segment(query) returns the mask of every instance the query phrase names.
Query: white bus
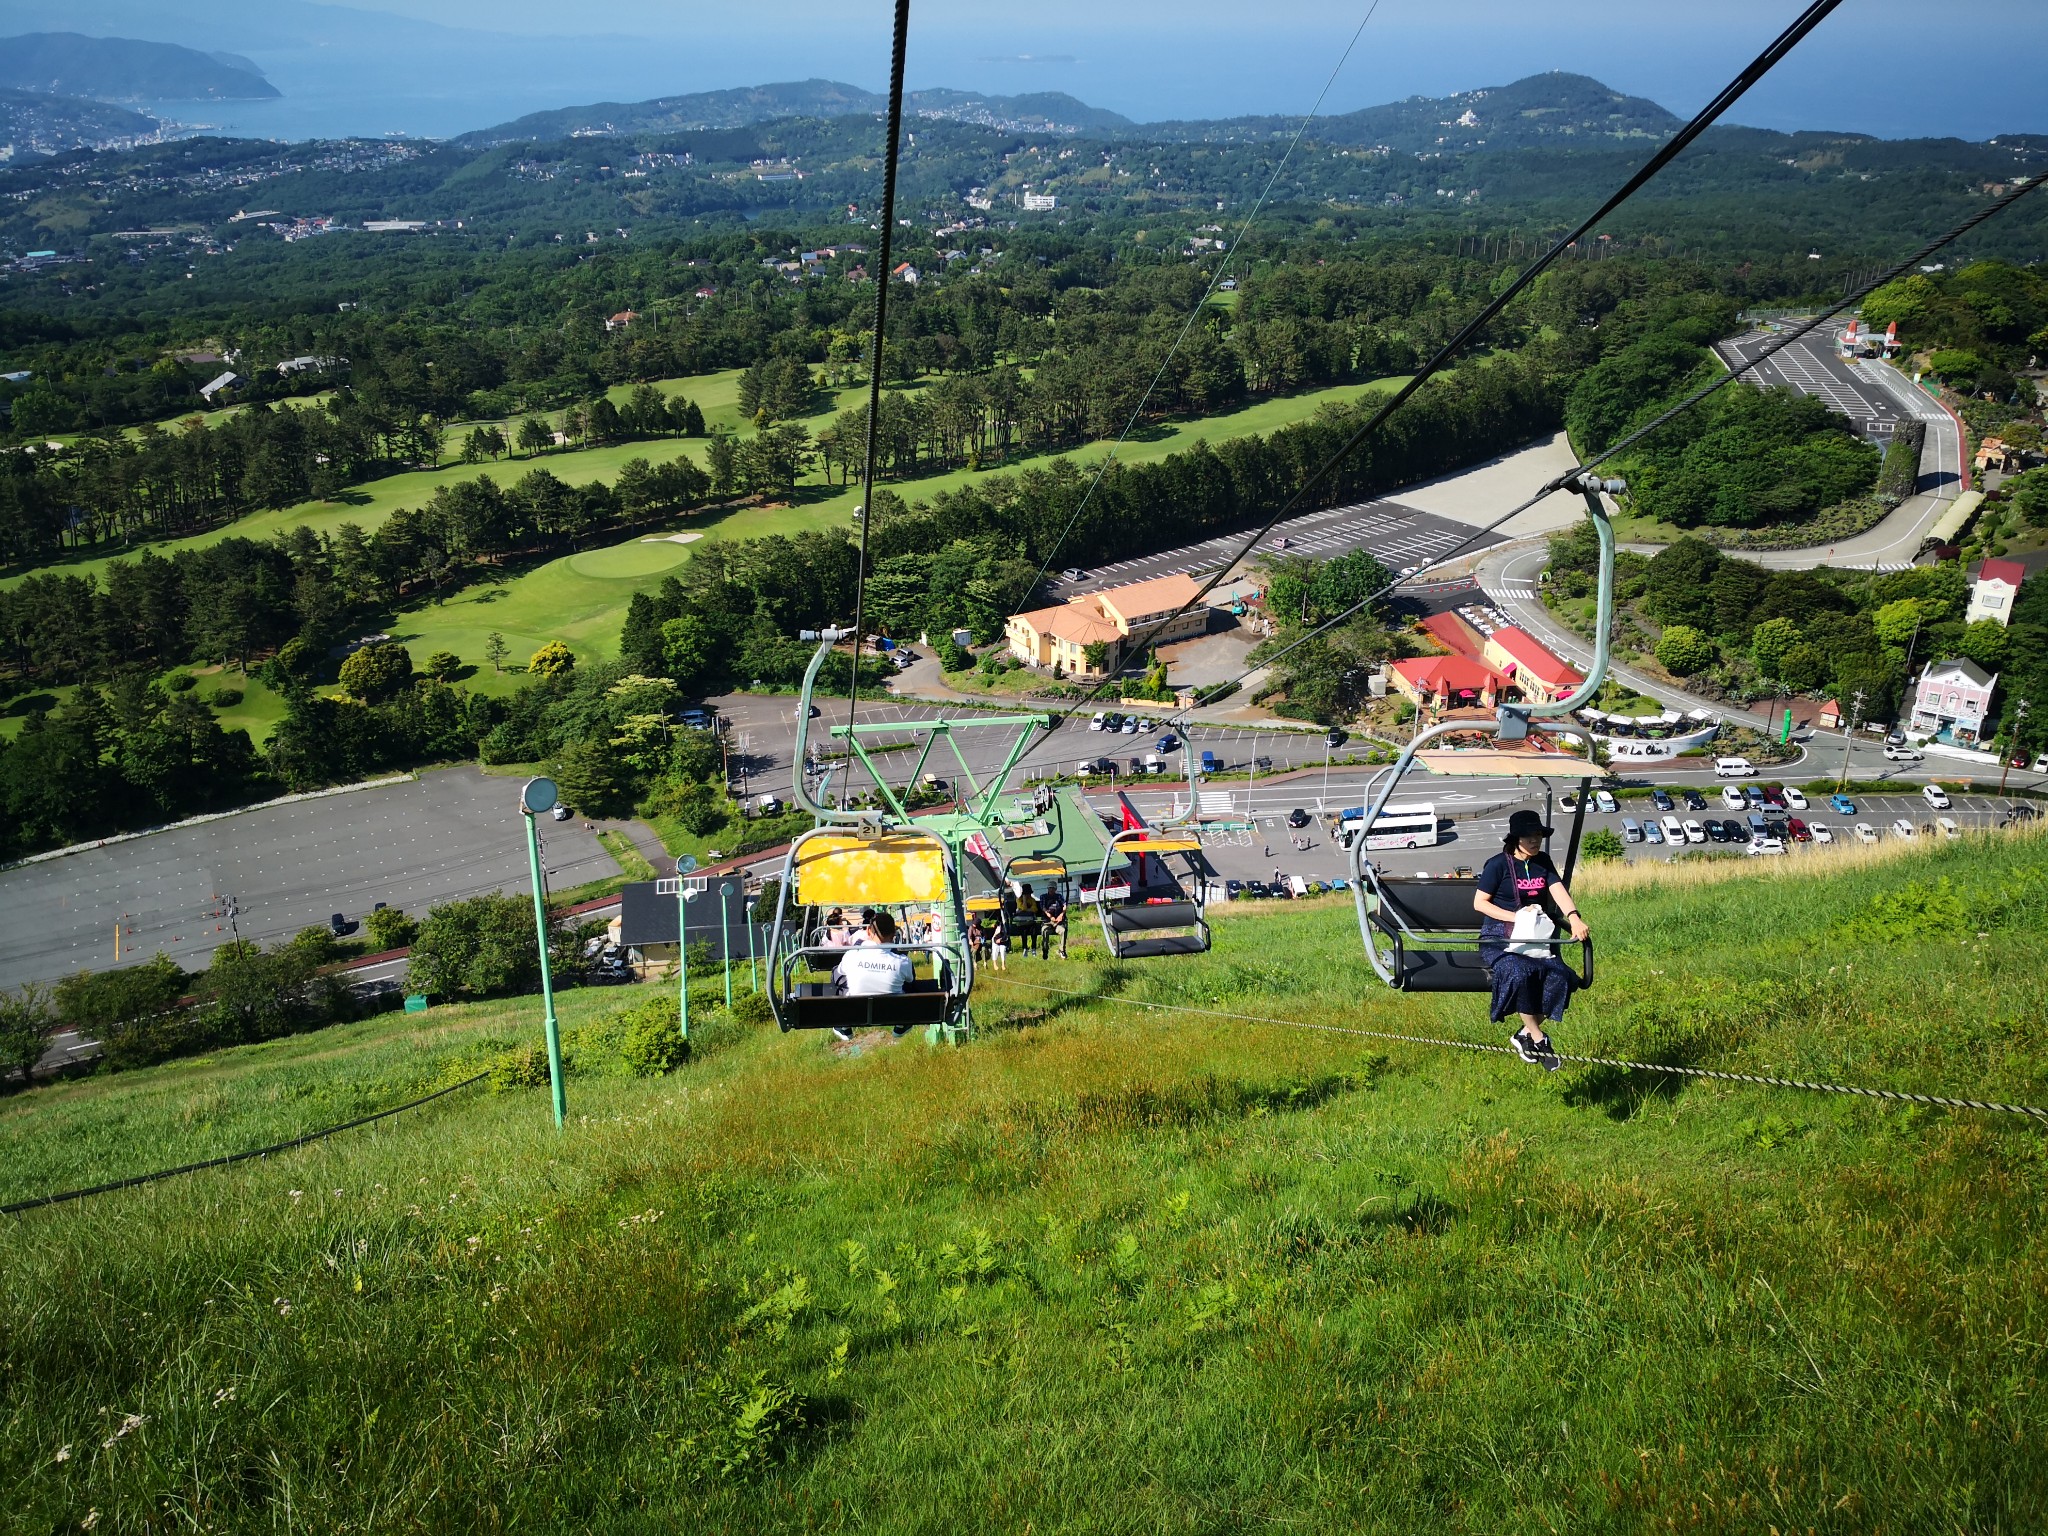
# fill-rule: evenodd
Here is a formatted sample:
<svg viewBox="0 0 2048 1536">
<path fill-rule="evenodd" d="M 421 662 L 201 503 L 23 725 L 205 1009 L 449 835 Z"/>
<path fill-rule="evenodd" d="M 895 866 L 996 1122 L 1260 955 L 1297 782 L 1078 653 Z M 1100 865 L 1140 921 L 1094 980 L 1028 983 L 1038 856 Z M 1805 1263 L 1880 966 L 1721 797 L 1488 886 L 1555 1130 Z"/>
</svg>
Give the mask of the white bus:
<svg viewBox="0 0 2048 1536">
<path fill-rule="evenodd" d="M 1438 844 L 1438 817 L 1433 803 L 1390 803 L 1374 822 L 1367 836 L 1366 845 L 1369 850 L 1433 847 Z M 1344 812 L 1340 830 L 1340 845 L 1348 850 L 1355 843 L 1363 818 L 1363 808 L 1351 808 Z"/>
</svg>

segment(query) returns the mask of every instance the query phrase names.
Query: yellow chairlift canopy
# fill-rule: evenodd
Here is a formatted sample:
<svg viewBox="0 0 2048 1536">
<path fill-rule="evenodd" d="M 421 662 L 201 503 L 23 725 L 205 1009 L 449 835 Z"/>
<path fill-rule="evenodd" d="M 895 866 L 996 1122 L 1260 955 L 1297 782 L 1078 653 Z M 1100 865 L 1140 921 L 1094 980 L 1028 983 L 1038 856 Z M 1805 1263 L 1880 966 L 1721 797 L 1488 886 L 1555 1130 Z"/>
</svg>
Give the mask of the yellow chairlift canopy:
<svg viewBox="0 0 2048 1536">
<path fill-rule="evenodd" d="M 795 900 L 805 906 L 888 906 L 947 902 L 950 894 L 942 845 L 928 838 L 885 835 L 878 837 L 827 835 L 809 837 L 798 846 L 794 862 Z"/>
</svg>

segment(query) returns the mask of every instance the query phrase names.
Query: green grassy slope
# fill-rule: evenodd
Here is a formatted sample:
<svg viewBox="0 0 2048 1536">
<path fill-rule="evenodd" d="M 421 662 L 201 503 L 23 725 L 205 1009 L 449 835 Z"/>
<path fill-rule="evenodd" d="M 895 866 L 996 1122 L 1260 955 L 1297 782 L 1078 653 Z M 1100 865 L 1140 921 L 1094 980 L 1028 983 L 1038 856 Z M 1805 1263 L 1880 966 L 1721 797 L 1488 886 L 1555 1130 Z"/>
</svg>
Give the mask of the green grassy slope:
<svg viewBox="0 0 2048 1536">
<path fill-rule="evenodd" d="M 1144 1010 L 1132 998 L 1334 1026 L 1497 1040 L 1476 1000 L 1393 997 L 1372 985 L 1341 906 L 1223 913 L 1213 955 L 1162 969 L 1015 960 L 977 1001 L 982 1037 L 961 1051 L 877 1045 L 852 1055 L 764 1028 L 664 1079 L 573 1078 L 567 1133 L 551 1130 L 541 1089 L 464 1096 L 278 1159 L 17 1218 L 0 1230 L 0 1489 L 20 1528 L 256 1527 L 283 1511 L 306 1529 L 864 1530 L 2025 1531 L 2048 1501 L 2048 1409 L 2037 1392 L 2048 1334 L 2048 1129 L 2025 1122 L 1707 1083 L 1668 1087 L 1344 1034 Z M 1602 978 L 1558 1031 L 1574 1047 L 2048 1103 L 2048 844 L 2033 836 L 1771 871 L 1627 872 L 1581 882 L 1603 949 Z M 538 1035 L 531 1002 L 396 1017 L 208 1060 L 30 1093 L 0 1104 L 0 1198 L 289 1132 L 456 1077 L 493 1042 Z M 566 999 L 572 1022 L 623 1003 L 599 992 Z"/>
</svg>

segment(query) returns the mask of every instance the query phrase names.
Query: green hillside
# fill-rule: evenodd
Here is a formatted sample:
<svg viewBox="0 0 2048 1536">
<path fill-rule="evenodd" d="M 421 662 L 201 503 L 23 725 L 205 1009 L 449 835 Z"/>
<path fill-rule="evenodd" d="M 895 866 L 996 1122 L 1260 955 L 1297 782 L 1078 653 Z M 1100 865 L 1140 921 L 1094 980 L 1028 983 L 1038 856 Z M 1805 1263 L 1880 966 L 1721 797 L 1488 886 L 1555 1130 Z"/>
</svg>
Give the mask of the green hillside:
<svg viewBox="0 0 2048 1536">
<path fill-rule="evenodd" d="M 981 1037 L 964 1050 L 831 1042 L 721 1024 L 701 1059 L 664 1078 L 605 1075 L 595 1020 L 663 994 L 572 993 L 563 1011 L 581 1054 L 560 1136 L 540 1089 L 468 1090 L 407 1116 L 266 1161 L 12 1218 L 0 1232 L 0 1467 L 15 1529 L 1156 1531 L 2028 1531 L 2048 1502 L 2048 1411 L 2038 1390 L 2048 1341 L 2048 1125 L 1730 1084 L 1648 1081 L 1347 1033 L 1363 1029 L 1499 1043 L 1477 1000 L 1394 997 L 1370 983 L 1346 906 L 1223 912 L 1213 955 L 1139 969 L 1015 959 L 976 1002 Z M 2033 834 L 1819 863 L 1589 873 L 1580 892 L 1603 949 L 1600 982 L 1557 1031 L 1564 1049 L 2048 1104 L 2048 843 Z M 0 1200 L 262 1141 L 398 1100 L 538 1039 L 528 1000 L 387 1018 L 203 1060 L 19 1094 L 0 1105 Z"/>
</svg>

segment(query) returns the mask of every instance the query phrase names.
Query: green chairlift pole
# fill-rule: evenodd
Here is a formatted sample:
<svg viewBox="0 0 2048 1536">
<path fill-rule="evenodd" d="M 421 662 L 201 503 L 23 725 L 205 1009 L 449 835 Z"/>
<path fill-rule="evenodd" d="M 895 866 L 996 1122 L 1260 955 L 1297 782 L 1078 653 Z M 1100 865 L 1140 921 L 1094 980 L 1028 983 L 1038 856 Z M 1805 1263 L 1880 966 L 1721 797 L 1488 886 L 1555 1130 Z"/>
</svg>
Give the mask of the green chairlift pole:
<svg viewBox="0 0 2048 1536">
<path fill-rule="evenodd" d="M 687 975 L 687 908 L 689 896 L 687 876 L 679 859 L 676 879 L 677 885 L 679 935 L 678 960 L 680 1037 L 686 1044 L 689 1037 Z"/>
<path fill-rule="evenodd" d="M 720 884 L 721 948 L 723 962 L 725 1005 L 729 1012 L 733 1001 L 731 948 L 729 938 L 730 897 L 735 889 L 733 881 L 727 880 Z"/>
<path fill-rule="evenodd" d="M 553 1115 L 558 1131 L 565 1125 L 566 1107 L 559 1028 L 552 991 L 547 918 L 536 816 L 554 809 L 559 797 L 554 782 L 544 777 L 528 781 L 521 792 L 521 807 L 526 827 L 544 1008 L 545 1041 L 552 1094 Z"/>
</svg>

